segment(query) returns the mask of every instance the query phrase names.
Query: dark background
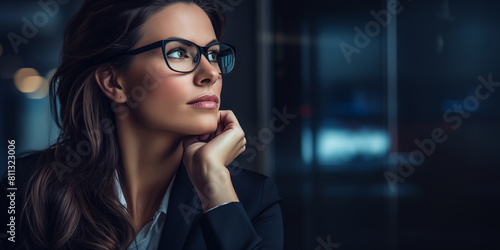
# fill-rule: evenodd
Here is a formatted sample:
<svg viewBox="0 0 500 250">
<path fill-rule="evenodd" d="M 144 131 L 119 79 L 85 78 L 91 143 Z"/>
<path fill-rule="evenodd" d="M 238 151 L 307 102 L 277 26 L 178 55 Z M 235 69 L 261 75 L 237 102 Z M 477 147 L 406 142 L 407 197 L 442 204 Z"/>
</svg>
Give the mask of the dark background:
<svg viewBox="0 0 500 250">
<path fill-rule="evenodd" d="M 226 5 L 228 20 L 225 41 L 237 47 L 237 65 L 234 73 L 226 77 L 222 95 L 222 109 L 230 109 L 235 112 L 249 140 L 247 151 L 235 161 L 240 165 L 275 178 L 281 196 L 285 231 L 285 249 L 500 249 L 500 188 L 498 184 L 500 172 L 500 87 L 492 87 L 493 92 L 484 100 L 477 100 L 476 89 L 482 94 L 488 93 L 478 78 L 500 82 L 500 1 L 403 0 L 399 2 L 400 14 L 391 14 L 386 28 L 371 14 L 387 10 L 392 0 L 376 1 L 357 1 L 219 0 Z M 43 9 L 34 1 L 4 1 L 0 2 L 0 93 L 1 141 L 16 139 L 17 153 L 47 147 L 57 134 L 52 121 L 42 86 L 34 93 L 21 93 L 12 78 L 19 68 L 34 68 L 45 78 L 58 65 L 64 26 L 82 2 L 76 0 L 60 5 L 59 11 L 25 44 L 21 44 L 16 54 L 7 37 L 10 32 L 21 34 L 24 16 L 30 20 Z M 341 49 L 347 44 L 357 47 L 348 60 Z M 441 131 L 444 142 L 430 142 L 435 131 Z M 285 111 L 294 117 L 283 121 L 278 114 Z M 366 40 L 359 38 L 356 27 L 366 34 Z M 416 142 L 426 142 L 427 153 Z M 6 160 L 6 147 L 0 154 Z"/>
</svg>

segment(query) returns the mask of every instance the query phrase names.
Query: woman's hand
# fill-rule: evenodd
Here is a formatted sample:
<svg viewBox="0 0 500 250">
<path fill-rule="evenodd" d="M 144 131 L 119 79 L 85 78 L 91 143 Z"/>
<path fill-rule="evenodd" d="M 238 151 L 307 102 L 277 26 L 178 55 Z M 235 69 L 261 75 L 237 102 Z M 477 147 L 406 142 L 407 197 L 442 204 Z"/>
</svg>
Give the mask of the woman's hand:
<svg viewBox="0 0 500 250">
<path fill-rule="evenodd" d="M 218 122 L 218 127 L 214 133 L 197 136 L 191 136 L 184 139 L 183 144 L 184 151 L 183 160 L 190 178 L 200 198 L 204 211 L 221 204 L 228 202 L 239 201 L 232 185 L 229 172 L 226 167 L 240 154 L 245 150 L 246 138 L 245 140 L 244 133 L 233 112 L 229 110 L 219 111 Z M 211 140 L 208 142 L 202 142 L 207 139 Z"/>
</svg>

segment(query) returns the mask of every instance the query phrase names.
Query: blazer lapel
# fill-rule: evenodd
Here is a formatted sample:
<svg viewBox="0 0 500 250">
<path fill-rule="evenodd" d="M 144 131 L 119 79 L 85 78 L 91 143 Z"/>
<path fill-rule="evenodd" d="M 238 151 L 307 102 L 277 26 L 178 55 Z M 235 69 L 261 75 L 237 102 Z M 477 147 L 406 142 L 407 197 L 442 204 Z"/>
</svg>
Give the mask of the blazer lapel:
<svg viewBox="0 0 500 250">
<path fill-rule="evenodd" d="M 186 240 L 190 228 L 193 222 L 197 220 L 203 213 L 199 198 L 190 180 L 182 160 L 174 181 L 169 202 L 165 221 L 158 249 L 181 250 Z"/>
</svg>

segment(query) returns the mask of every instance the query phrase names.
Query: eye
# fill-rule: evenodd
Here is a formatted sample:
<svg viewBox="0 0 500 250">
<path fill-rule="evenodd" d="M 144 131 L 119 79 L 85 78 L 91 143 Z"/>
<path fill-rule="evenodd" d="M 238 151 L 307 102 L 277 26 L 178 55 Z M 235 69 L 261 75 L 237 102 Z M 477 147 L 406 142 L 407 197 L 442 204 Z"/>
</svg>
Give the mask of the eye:
<svg viewBox="0 0 500 250">
<path fill-rule="evenodd" d="M 208 58 L 210 62 L 217 62 L 219 52 L 217 51 L 209 51 L 208 54 Z"/>
<path fill-rule="evenodd" d="M 171 50 L 167 53 L 167 57 L 177 59 L 187 58 L 188 57 L 186 51 L 184 49 L 180 48 L 176 48 Z"/>
</svg>

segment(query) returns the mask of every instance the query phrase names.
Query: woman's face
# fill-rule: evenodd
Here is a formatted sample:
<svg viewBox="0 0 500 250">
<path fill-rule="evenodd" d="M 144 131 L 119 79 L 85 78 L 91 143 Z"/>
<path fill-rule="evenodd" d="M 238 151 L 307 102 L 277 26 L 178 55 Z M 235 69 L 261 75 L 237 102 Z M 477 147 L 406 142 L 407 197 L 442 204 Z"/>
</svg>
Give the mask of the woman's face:
<svg viewBox="0 0 500 250">
<path fill-rule="evenodd" d="M 206 57 L 202 56 L 198 68 L 190 73 L 180 73 L 172 71 L 166 64 L 161 47 L 147 52 L 136 55 L 127 71 L 118 76 L 118 80 L 124 86 L 127 97 L 127 106 L 129 110 L 129 118 L 149 129 L 184 135 L 196 135 L 210 133 L 216 130 L 220 101 L 215 109 L 201 109 L 187 103 L 205 94 L 214 94 L 220 99 L 222 80 L 220 73 L 208 61 Z M 163 39 L 174 38 L 181 38 L 192 42 L 201 47 L 213 42 L 216 38 L 210 19 L 202 9 L 194 4 L 186 4 L 178 3 L 166 7 L 149 18 L 144 24 L 142 37 L 135 47 L 140 47 Z"/>
</svg>

